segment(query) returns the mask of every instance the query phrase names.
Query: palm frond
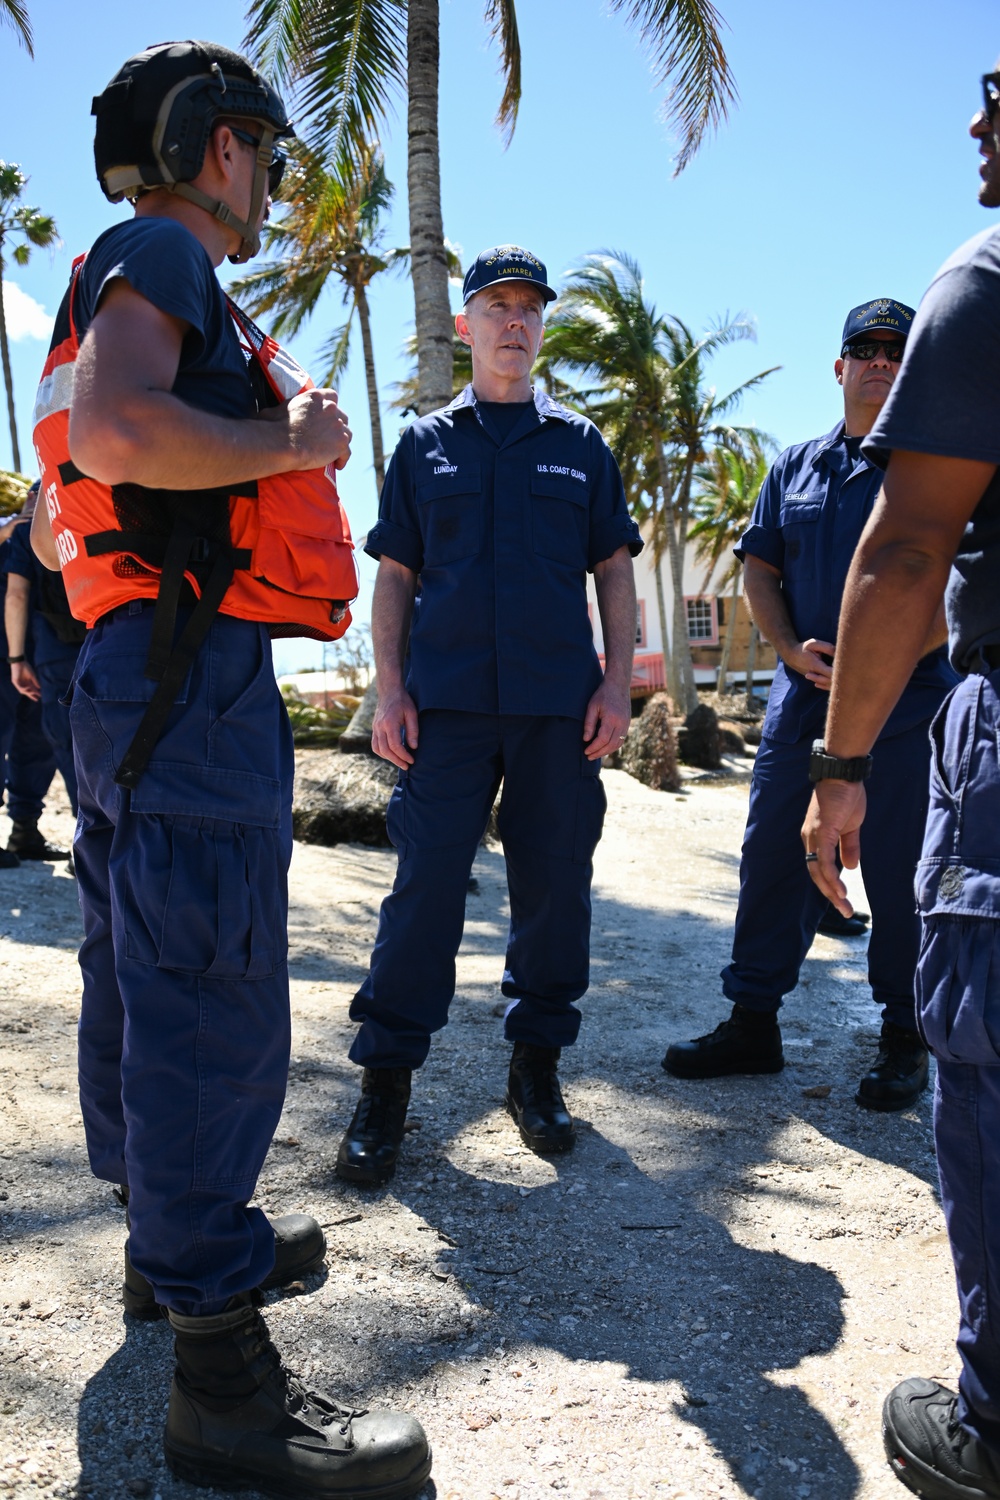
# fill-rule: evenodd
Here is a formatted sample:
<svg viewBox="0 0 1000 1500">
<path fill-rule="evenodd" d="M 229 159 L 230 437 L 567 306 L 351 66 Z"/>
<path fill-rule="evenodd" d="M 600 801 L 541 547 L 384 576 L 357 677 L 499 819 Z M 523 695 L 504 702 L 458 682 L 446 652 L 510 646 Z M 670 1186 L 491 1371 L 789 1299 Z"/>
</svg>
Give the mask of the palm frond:
<svg viewBox="0 0 1000 1500">
<path fill-rule="evenodd" d="M 280 80 L 295 89 L 297 110 L 302 114 L 302 134 L 321 157 L 340 171 L 373 138 L 406 79 L 406 0 L 250 0 L 246 46 L 254 61 L 270 58 Z"/>
<path fill-rule="evenodd" d="M 676 159 L 675 176 L 692 160 L 707 133 L 718 128 L 739 98 L 720 34 L 724 21 L 710 0 L 610 0 L 612 10 L 625 14 L 628 24 L 638 29 L 643 42 L 652 57 L 652 68 L 658 84 L 668 90 L 663 110 L 668 125 L 680 135 L 680 149 Z"/>
<path fill-rule="evenodd" d="M 514 0 L 486 0 L 485 18 L 490 30 L 491 40 L 499 45 L 501 57 L 501 72 L 504 82 L 504 90 L 495 122 L 502 135 L 505 147 L 509 146 L 514 132 L 521 96 L 521 54 Z"/>
<path fill-rule="evenodd" d="M 322 383 L 325 387 L 332 387 L 347 367 L 349 359 L 350 334 L 354 309 L 353 306 L 346 322 L 334 331 L 321 348 L 320 357 L 327 363 Z"/>
<path fill-rule="evenodd" d="M 26 4 L 19 0 L 0 0 L 0 22 L 9 26 L 13 29 L 30 57 L 34 57 L 33 33 Z"/>
</svg>

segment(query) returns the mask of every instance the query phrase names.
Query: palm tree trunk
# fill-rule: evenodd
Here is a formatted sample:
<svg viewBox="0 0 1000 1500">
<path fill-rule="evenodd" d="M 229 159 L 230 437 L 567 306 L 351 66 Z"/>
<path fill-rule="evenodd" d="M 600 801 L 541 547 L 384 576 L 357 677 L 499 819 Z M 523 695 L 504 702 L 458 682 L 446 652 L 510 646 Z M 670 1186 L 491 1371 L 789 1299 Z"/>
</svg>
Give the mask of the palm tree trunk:
<svg viewBox="0 0 1000 1500">
<path fill-rule="evenodd" d="M 21 462 L 16 423 L 13 386 L 6 321 L 3 300 L 2 261 L 0 261 L 0 347 L 9 419 L 13 465 L 15 472 L 21 473 Z"/>
<path fill-rule="evenodd" d="M 673 629 L 671 647 L 671 659 L 677 682 L 678 698 L 675 705 L 686 715 L 699 705 L 688 634 L 686 610 L 683 589 L 684 544 L 686 540 L 687 510 L 686 503 L 679 507 L 677 519 L 683 530 L 683 541 L 678 535 L 670 505 L 671 484 L 662 441 L 658 437 L 656 442 L 661 491 L 663 500 L 663 521 L 667 535 L 673 593 Z"/>
<path fill-rule="evenodd" d="M 747 712 L 756 712 L 758 706 L 753 691 L 753 682 L 757 642 L 759 638 L 759 632 L 757 626 L 752 623 L 747 649 L 746 664 L 746 694 L 745 701 Z"/>
<path fill-rule="evenodd" d="M 364 286 L 356 286 L 355 291 L 355 302 L 358 312 L 361 331 L 370 419 L 374 471 L 380 497 L 385 476 L 384 453 L 379 401 L 370 324 L 370 311 Z"/>
<path fill-rule="evenodd" d="M 448 404 L 453 396 L 453 335 L 448 286 L 448 267 L 444 243 L 441 201 L 438 117 L 439 52 L 439 0 L 409 0 L 407 11 L 408 105 L 408 185 L 411 267 L 414 291 L 418 368 L 418 414 L 422 415 Z"/>
<path fill-rule="evenodd" d="M 725 695 L 727 688 L 727 677 L 730 658 L 735 635 L 735 627 L 740 581 L 740 574 L 738 570 L 734 573 L 730 601 L 730 617 L 728 623 L 719 665 L 717 681 L 717 695 L 721 697 Z"/>
</svg>

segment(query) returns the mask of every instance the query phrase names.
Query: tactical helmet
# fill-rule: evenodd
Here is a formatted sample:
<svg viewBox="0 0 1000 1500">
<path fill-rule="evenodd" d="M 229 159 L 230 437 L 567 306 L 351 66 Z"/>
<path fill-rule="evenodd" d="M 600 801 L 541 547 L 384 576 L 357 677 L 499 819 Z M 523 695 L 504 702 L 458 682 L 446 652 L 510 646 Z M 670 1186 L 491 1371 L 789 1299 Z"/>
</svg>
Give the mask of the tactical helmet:
<svg viewBox="0 0 1000 1500">
<path fill-rule="evenodd" d="M 94 150 L 97 175 L 106 196 L 112 202 L 136 198 L 146 189 L 163 188 L 196 204 L 242 235 L 241 249 L 229 259 L 242 264 L 261 248 L 256 226 L 267 187 L 268 169 L 275 164 L 274 139 L 294 135 L 281 97 L 243 56 L 216 43 L 187 40 L 153 45 L 128 59 L 93 103 L 91 112 L 97 119 Z M 240 220 L 228 206 L 190 186 L 203 167 L 211 130 L 219 119 L 253 121 L 260 127 L 256 174 L 248 221 Z"/>
</svg>

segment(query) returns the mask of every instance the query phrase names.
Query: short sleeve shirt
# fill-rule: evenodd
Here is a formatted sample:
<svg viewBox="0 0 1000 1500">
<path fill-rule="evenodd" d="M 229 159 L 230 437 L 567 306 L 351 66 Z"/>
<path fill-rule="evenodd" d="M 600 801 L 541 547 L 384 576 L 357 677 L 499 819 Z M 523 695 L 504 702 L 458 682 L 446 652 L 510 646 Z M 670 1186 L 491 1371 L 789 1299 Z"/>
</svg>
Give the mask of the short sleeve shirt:
<svg viewBox="0 0 1000 1500">
<path fill-rule="evenodd" d="M 822 438 L 788 448 L 778 457 L 765 479 L 748 528 L 736 548 L 737 557 L 756 556 L 780 571 L 783 597 L 798 639 L 836 640 L 842 596 L 854 551 L 881 487 L 882 473 L 869 459 L 852 453 L 842 422 Z M 821 736 L 830 695 L 779 660 L 769 697 L 763 734 L 782 743 Z M 956 680 L 941 650 L 929 654 L 919 664 L 883 731 L 883 737 L 899 733 L 932 716 Z"/>
<path fill-rule="evenodd" d="M 387 471 L 377 522 L 364 544 L 370 556 L 390 558 L 420 575 L 411 634 L 408 688 L 420 709 L 440 708 L 489 713 L 581 717 L 601 678 L 587 606 L 585 574 L 625 545 L 636 556 L 643 544 L 629 512 L 614 456 L 593 423 L 538 392 L 506 436 L 489 420 L 469 386 L 446 408 L 414 422 L 401 438 Z"/>
<path fill-rule="evenodd" d="M 904 360 L 890 396 L 866 442 L 865 449 L 883 468 L 894 449 L 1000 464 L 1000 229 L 992 229 L 964 244 L 940 269 L 923 299 L 911 329 Z M 1000 470 L 982 496 L 966 528 L 953 564 L 945 596 L 951 660 L 958 671 L 967 672 L 981 667 L 980 646 L 1000 643 Z"/>
<path fill-rule="evenodd" d="M 246 362 L 215 269 L 205 249 L 186 227 L 174 220 L 141 217 L 113 227 L 99 236 L 87 254 L 78 282 L 75 309 L 78 336 L 82 339 L 98 308 L 102 295 L 115 280 L 122 279 L 161 311 L 187 322 L 173 394 L 197 409 L 236 418 L 254 415 L 256 408 Z"/>
</svg>

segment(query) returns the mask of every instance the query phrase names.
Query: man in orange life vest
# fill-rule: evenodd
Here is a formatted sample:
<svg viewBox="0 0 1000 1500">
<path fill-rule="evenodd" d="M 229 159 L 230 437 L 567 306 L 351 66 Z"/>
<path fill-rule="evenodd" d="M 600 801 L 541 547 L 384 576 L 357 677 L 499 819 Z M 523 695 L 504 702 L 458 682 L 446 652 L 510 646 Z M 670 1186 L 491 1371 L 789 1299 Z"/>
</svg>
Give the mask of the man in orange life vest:
<svg viewBox="0 0 1000 1500">
<path fill-rule="evenodd" d="M 228 307 L 214 267 L 253 256 L 284 159 L 273 143 L 292 132 L 280 97 L 243 57 L 213 44 L 180 41 L 131 57 L 96 101 L 96 169 L 107 198 L 134 202 L 135 218 L 102 234 L 73 274 L 35 405 L 35 439 L 45 497 L 32 538 L 42 562 L 62 570 L 72 608 L 91 628 L 81 654 L 71 707 L 80 789 L 76 857 L 85 925 L 80 1052 L 81 1105 L 94 1175 L 119 1186 L 131 1220 L 126 1256 L 125 1308 L 140 1316 L 168 1311 L 178 1356 L 164 1441 L 171 1469 L 194 1482 L 309 1496 L 414 1494 L 431 1468 L 425 1436 L 415 1419 L 387 1412 L 351 1413 L 289 1381 L 258 1311 L 260 1285 L 276 1285 L 316 1268 L 326 1249 L 320 1225 L 303 1214 L 271 1222 L 248 1202 L 283 1106 L 289 1051 L 286 876 L 291 847 L 292 738 L 271 665 L 269 632 L 334 638 L 345 628 L 356 587 L 349 538 L 330 473 L 348 462 L 351 434 L 334 392 L 314 389 L 285 355 Z"/>
</svg>

